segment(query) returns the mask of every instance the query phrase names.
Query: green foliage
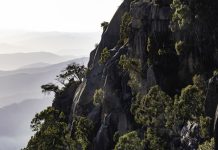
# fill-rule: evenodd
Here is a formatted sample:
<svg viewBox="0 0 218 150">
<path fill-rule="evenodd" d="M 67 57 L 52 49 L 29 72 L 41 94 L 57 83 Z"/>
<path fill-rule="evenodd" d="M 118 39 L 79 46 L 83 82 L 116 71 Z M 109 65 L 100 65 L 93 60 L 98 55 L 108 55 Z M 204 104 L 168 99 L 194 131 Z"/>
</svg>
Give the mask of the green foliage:
<svg viewBox="0 0 218 150">
<path fill-rule="evenodd" d="M 119 64 L 122 68 L 122 69 L 127 71 L 129 73 L 130 79 L 128 82 L 128 84 L 131 88 L 133 93 L 138 91 L 140 89 L 141 85 L 139 81 L 139 76 L 141 73 L 142 68 L 141 63 L 140 61 L 134 58 L 129 58 L 125 55 L 121 55 L 120 57 Z"/>
<path fill-rule="evenodd" d="M 42 93 L 46 93 L 45 94 L 47 93 L 50 94 L 50 92 L 55 92 L 53 93 L 58 94 L 60 92 L 59 87 L 51 83 L 49 83 L 41 86 L 42 92 Z"/>
<path fill-rule="evenodd" d="M 129 61 L 129 57 L 128 59 L 126 55 L 121 55 L 120 57 L 119 64 L 122 68 L 124 70 L 129 70 L 131 66 L 131 62 Z"/>
<path fill-rule="evenodd" d="M 142 67 L 141 68 L 141 64 L 139 60 L 133 58 L 129 58 L 125 55 L 121 55 L 120 57 L 119 64 L 122 68 L 124 70 L 126 70 L 130 72 L 131 71 L 140 72 Z"/>
<path fill-rule="evenodd" d="M 97 105 L 101 105 L 103 101 L 104 95 L 104 91 L 100 88 L 101 89 L 97 89 L 94 94 L 94 98 L 93 96 L 94 99 L 93 104 L 97 106 Z"/>
<path fill-rule="evenodd" d="M 113 137 L 113 141 L 116 143 L 117 143 L 121 135 L 120 135 L 119 131 L 118 131 L 114 133 Z"/>
<path fill-rule="evenodd" d="M 206 89 L 206 83 L 204 79 L 201 75 L 194 75 L 192 81 L 193 79 L 193 84 L 198 88 L 203 91 L 207 90 Z"/>
<path fill-rule="evenodd" d="M 206 139 L 210 138 L 209 130 L 211 126 L 211 118 L 205 116 L 204 105 L 205 107 L 205 82 L 201 75 L 195 75 L 193 78 L 194 85 L 188 85 L 186 88 L 182 89 L 180 96 L 176 95 L 174 99 L 173 99 L 165 93 L 157 86 L 152 87 L 146 95 L 141 92 L 137 94 L 135 100 L 131 106 L 131 111 L 134 116 L 136 122 L 146 127 L 145 136 L 145 144 L 149 150 L 158 149 L 162 150 L 169 149 L 170 136 L 180 136 L 178 129 L 190 120 L 195 121 L 199 126 L 200 131 L 199 133 L 202 139 Z"/>
<path fill-rule="evenodd" d="M 188 5 L 181 0 L 173 0 L 172 4 L 171 5 L 172 11 L 173 9 L 172 19 L 171 30 L 174 31 L 180 29 L 178 30 L 183 30 L 187 28 L 191 23 L 191 11 L 189 5 Z"/>
<path fill-rule="evenodd" d="M 199 146 L 198 150 L 215 150 L 215 143 L 214 138 L 213 138 L 209 140 L 200 145 Z"/>
<path fill-rule="evenodd" d="M 200 129 L 200 133 L 201 137 L 205 139 L 209 138 L 210 134 L 209 136 L 210 128 L 211 120 L 213 120 L 209 117 L 206 117 L 200 116 L 199 121 Z"/>
<path fill-rule="evenodd" d="M 74 63 L 69 65 L 68 65 L 65 70 L 63 70 L 61 74 L 57 76 L 57 80 L 62 84 L 65 86 L 66 86 L 70 83 L 75 82 L 82 82 L 86 75 L 87 69 L 84 65 L 80 66 L 79 64 Z"/>
<path fill-rule="evenodd" d="M 107 61 L 110 57 L 110 53 L 107 47 L 105 47 L 102 51 L 101 56 L 99 62 L 101 64 L 103 64 L 107 62 Z"/>
<path fill-rule="evenodd" d="M 149 91 L 148 94 L 144 95 L 141 95 L 139 94 L 138 93 L 136 102 L 132 105 L 131 110 L 134 115 L 135 119 L 137 123 L 142 124 L 146 126 L 150 126 L 155 127 L 165 126 L 167 119 L 169 115 L 168 113 L 169 108 L 168 107 L 172 106 L 173 100 L 157 86 L 153 86 Z"/>
<path fill-rule="evenodd" d="M 146 145 L 148 150 L 166 150 L 166 144 L 164 140 L 166 139 L 161 138 L 154 129 L 149 127 L 145 133 L 145 145 Z"/>
<path fill-rule="evenodd" d="M 89 70 L 83 65 L 81 66 L 78 64 L 77 64 L 74 63 L 67 66 L 66 69 L 62 70 L 62 72 L 58 75 L 56 80 L 63 85 L 60 87 L 52 83 L 49 83 L 41 86 L 42 92 L 42 93 L 49 94 L 51 93 L 49 92 L 54 92 L 55 96 L 56 97 L 62 94 L 66 88 L 67 89 L 69 86 L 73 85 L 77 86 L 82 82 Z"/>
<path fill-rule="evenodd" d="M 74 118 L 73 125 L 73 136 L 74 134 L 73 139 L 75 140 L 76 146 L 78 149 L 82 148 L 82 150 L 87 150 L 89 146 L 92 143 L 90 142 L 92 138 L 91 135 L 92 137 L 92 131 L 93 133 L 94 126 L 92 121 L 84 117 L 77 116 Z"/>
<path fill-rule="evenodd" d="M 143 150 L 144 148 L 142 141 L 138 136 L 136 131 L 132 131 L 132 132 L 127 133 L 122 136 L 119 138 L 118 142 L 115 147 L 115 150 Z"/>
<path fill-rule="evenodd" d="M 129 30 L 129 25 L 131 21 L 132 18 L 129 12 L 125 12 L 123 16 L 122 17 L 122 21 L 120 27 L 120 39 L 119 43 L 122 44 L 126 43 L 128 41 L 130 29 Z"/>
<path fill-rule="evenodd" d="M 135 72 L 131 71 L 129 75 L 130 77 L 130 81 L 129 79 L 128 84 L 131 88 L 132 92 L 133 95 L 137 93 L 141 88 L 141 84 L 139 80 L 141 80 L 138 78 L 140 78 L 138 74 Z"/>
<path fill-rule="evenodd" d="M 195 75 L 193 78 L 193 85 L 189 85 L 183 89 L 182 90 L 180 96 L 175 96 L 173 108 L 174 119 L 174 126 L 180 126 L 189 121 L 194 121 L 200 125 L 200 134 L 203 139 L 207 139 L 209 135 L 210 119 L 209 117 L 205 116 L 205 92 L 205 82 L 201 75 Z"/>
<path fill-rule="evenodd" d="M 184 41 L 180 41 L 175 43 L 175 48 L 178 56 L 179 55 L 181 54 L 184 53 L 185 49 L 185 45 Z"/>
<path fill-rule="evenodd" d="M 23 149 L 26 150 L 37 150 L 35 149 L 44 150 L 76 150 L 78 149 L 87 150 L 89 145 L 90 145 L 91 136 L 93 131 L 94 126 L 92 122 L 86 118 L 84 117 L 75 116 L 73 123 L 73 137 L 71 137 L 71 135 L 63 113 L 56 110 L 52 107 L 48 107 L 47 109 L 41 112 L 36 114 L 31 123 L 31 127 L 34 132 L 36 132 L 34 136 L 29 140 L 27 147 Z"/>
<path fill-rule="evenodd" d="M 56 110 L 52 107 L 48 107 L 47 109 L 39 113 L 37 113 L 31 122 L 31 126 L 32 130 L 36 132 L 34 136 L 32 136 L 27 146 L 24 150 L 38 150 L 36 149 L 44 150 L 48 150 L 52 149 L 59 150 L 63 150 L 74 149 L 74 142 L 70 137 L 70 133 L 68 130 L 66 122 L 65 124 L 65 119 L 64 114 Z"/>
<path fill-rule="evenodd" d="M 204 114 L 204 109 L 205 97 L 202 91 L 195 85 L 190 85 L 183 89 L 182 90 L 181 94 L 178 99 L 175 99 L 175 101 L 174 105 L 175 111 L 177 118 L 178 119 L 185 121 L 186 120 L 193 119 L 199 117 Z"/>
</svg>

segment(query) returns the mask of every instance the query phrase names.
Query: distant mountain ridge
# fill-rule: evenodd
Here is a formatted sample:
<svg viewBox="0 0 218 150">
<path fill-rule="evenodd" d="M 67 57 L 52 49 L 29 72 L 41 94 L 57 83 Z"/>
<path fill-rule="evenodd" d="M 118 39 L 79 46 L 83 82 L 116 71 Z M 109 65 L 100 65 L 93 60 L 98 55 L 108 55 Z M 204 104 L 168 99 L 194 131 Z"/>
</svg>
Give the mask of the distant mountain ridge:
<svg viewBox="0 0 218 150">
<path fill-rule="evenodd" d="M 1 142 L 0 150 L 17 150 L 25 146 L 27 141 L 30 137 L 32 133 L 29 125 L 33 116 L 38 112 L 42 110 L 46 107 L 50 105 L 51 105 L 51 101 L 50 101 L 46 99 L 29 99 L 23 101 L 19 103 L 15 103 L 5 107 L 1 108 L 0 109 L 0 118 L 1 122 L 0 127 L 0 144 Z"/>
<path fill-rule="evenodd" d="M 0 74 L 0 92 L 1 90 L 0 97 L 0 107 L 16 102 L 22 101 L 22 100 L 30 98 L 41 98 L 42 96 L 40 86 L 49 82 L 54 82 L 56 77 L 60 72 L 62 70 L 69 64 L 73 63 L 74 62 L 79 64 L 86 65 L 88 61 L 88 57 L 83 57 L 85 58 L 80 58 L 67 61 L 56 64 L 50 65 L 45 67 L 33 68 L 25 68 L 12 71 L 1 71 Z"/>
<path fill-rule="evenodd" d="M 44 51 L 55 53 L 61 55 L 74 55 L 85 56 L 89 55 L 89 51 L 94 48 L 95 42 L 100 40 L 101 33 L 91 32 L 80 33 L 70 32 L 38 32 L 18 31 L 14 31 L 10 33 L 2 33 L 2 31 L 0 31 L 0 53 L 8 53 L 23 52 Z"/>
<path fill-rule="evenodd" d="M 0 150 L 13 150 L 23 148 L 32 134 L 30 127 L 30 120 L 34 117 L 35 113 L 39 112 L 52 103 L 53 94 L 48 96 L 41 93 L 40 85 L 50 82 L 55 82 L 56 75 L 68 65 L 74 62 L 83 65 L 87 65 L 89 57 L 84 57 L 65 61 L 63 62 L 42 67 L 35 67 L 31 68 L 25 67 L 20 69 L 9 71 L 0 71 L 0 118 L 1 122 L 0 127 Z"/>
<path fill-rule="evenodd" d="M 0 54 L 0 70 L 12 70 L 20 68 L 26 65 L 35 64 L 40 62 L 41 63 L 55 64 L 58 63 L 68 60 L 73 59 L 73 57 L 71 56 L 60 56 L 52 53 L 46 52 L 33 52 L 29 53 L 22 53 L 4 54 Z"/>
<path fill-rule="evenodd" d="M 50 65 L 52 64 L 46 63 L 40 62 L 42 63 L 38 62 L 40 63 L 37 63 L 26 65 L 18 69 L 34 68 L 38 68 L 45 67 Z"/>
</svg>

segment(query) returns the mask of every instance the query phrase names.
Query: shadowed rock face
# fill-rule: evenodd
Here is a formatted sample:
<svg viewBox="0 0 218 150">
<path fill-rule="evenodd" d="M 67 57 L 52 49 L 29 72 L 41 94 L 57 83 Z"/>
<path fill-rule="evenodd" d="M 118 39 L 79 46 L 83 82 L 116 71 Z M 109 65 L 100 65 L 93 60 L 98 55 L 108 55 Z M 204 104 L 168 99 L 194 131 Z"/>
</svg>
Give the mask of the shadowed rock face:
<svg viewBox="0 0 218 150">
<path fill-rule="evenodd" d="M 209 80 L 207 94 L 205 105 L 205 110 L 206 114 L 212 118 L 213 131 L 215 140 L 215 150 L 218 150 L 218 76 L 216 76 L 218 75 L 214 76 Z"/>
<path fill-rule="evenodd" d="M 214 118 L 214 114 L 216 113 L 216 109 L 218 104 L 218 76 L 215 76 L 213 77 L 209 80 L 208 87 L 207 91 L 206 104 L 205 108 L 206 114 L 212 118 Z"/>
<path fill-rule="evenodd" d="M 137 59 L 141 61 L 142 65 L 142 74 L 139 78 L 143 91 L 148 91 L 150 87 L 158 84 L 164 92 L 172 96 L 178 93 L 182 88 L 191 83 L 192 76 L 198 73 L 203 74 L 207 80 L 211 75 L 212 70 L 217 66 L 217 58 L 214 58 L 214 47 L 210 45 L 209 54 L 205 54 L 206 47 L 200 44 L 192 46 L 193 50 L 180 56 L 177 55 L 175 49 L 175 41 L 186 39 L 192 39 L 193 42 L 196 42 L 194 36 L 186 35 L 181 35 L 184 33 L 172 32 L 169 27 L 171 16 L 170 0 L 138 0 L 140 1 L 130 3 L 131 1 L 125 0 L 118 9 L 105 32 L 102 34 L 102 38 L 97 48 L 90 53 L 89 70 L 87 77 L 82 84 L 81 84 L 75 93 L 71 108 L 70 116 L 77 115 L 88 116 L 89 119 L 93 120 L 97 129 L 93 143 L 94 150 L 111 150 L 114 146 L 113 135 L 117 132 L 121 134 L 136 128 L 136 124 L 130 111 L 130 108 L 133 98 L 131 89 L 128 84 L 129 78 L 128 74 L 124 71 L 123 71 L 119 65 L 120 56 L 124 54 Z M 206 105 L 206 113 L 213 118 L 216 110 L 218 94 L 217 95 L 216 76 L 209 81 Z M 117 46 L 118 41 L 120 37 L 120 30 L 121 18 L 125 12 L 129 12 L 132 17 L 129 27 L 129 41 L 121 47 Z M 101 88 L 104 90 L 104 95 L 103 104 L 97 107 L 92 104 L 95 90 Z M 105 64 L 99 64 L 100 57 L 102 50 L 107 47 L 111 55 Z M 149 52 L 147 49 L 149 43 L 148 40 L 150 37 L 153 41 L 154 48 L 153 52 Z M 148 65 L 148 57 L 152 57 L 153 61 L 152 65 Z M 164 50 L 168 53 L 159 54 L 159 50 Z M 70 120 L 70 126 L 72 120 Z"/>
</svg>

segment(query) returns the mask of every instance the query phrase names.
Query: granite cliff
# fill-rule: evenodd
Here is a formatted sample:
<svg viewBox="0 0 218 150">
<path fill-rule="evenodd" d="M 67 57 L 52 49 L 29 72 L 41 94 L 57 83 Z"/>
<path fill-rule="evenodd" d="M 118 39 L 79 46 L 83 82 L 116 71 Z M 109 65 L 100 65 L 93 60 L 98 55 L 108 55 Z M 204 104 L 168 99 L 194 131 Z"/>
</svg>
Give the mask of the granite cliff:
<svg viewBox="0 0 218 150">
<path fill-rule="evenodd" d="M 65 98 L 57 97 L 54 101 L 54 107 L 68 115 L 66 121 L 71 132 L 71 136 L 75 138 L 78 132 L 75 128 L 75 121 L 80 116 L 91 121 L 93 127 L 88 137 L 89 143 L 87 147 L 79 146 L 75 149 L 105 150 L 144 149 L 170 149 L 174 150 L 181 149 L 197 149 L 215 138 L 216 150 L 218 142 L 217 134 L 218 128 L 217 118 L 218 90 L 218 75 L 216 70 L 218 67 L 217 51 L 218 45 L 218 19 L 216 14 L 218 14 L 218 3 L 214 0 L 207 1 L 185 0 L 124 0 L 103 33 L 99 45 L 91 52 L 86 77 L 81 81 L 80 85 L 72 86 L 66 91 Z M 123 147 L 122 142 L 130 146 Z M 101 97 L 96 103 L 96 97 Z"/>
</svg>

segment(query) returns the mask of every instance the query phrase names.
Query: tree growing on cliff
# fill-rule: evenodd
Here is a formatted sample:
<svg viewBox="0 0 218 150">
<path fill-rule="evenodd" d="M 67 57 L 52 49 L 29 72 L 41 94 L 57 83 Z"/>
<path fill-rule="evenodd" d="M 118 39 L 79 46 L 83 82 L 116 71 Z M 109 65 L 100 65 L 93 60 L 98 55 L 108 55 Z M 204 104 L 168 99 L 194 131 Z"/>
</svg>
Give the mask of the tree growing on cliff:
<svg viewBox="0 0 218 150">
<path fill-rule="evenodd" d="M 69 65 L 65 68 L 67 69 L 62 70 L 61 75 L 60 73 L 57 77 L 57 81 L 58 81 L 65 86 L 70 83 L 75 82 L 82 82 L 86 75 L 87 68 L 83 65 L 79 65 L 79 64 L 74 63 Z"/>
<path fill-rule="evenodd" d="M 128 57 L 127 55 L 121 55 L 120 57 L 119 64 L 120 66 L 123 70 L 128 72 L 130 77 L 130 80 L 128 81 L 128 85 L 131 87 L 133 95 L 134 94 L 136 94 L 139 90 L 141 88 L 141 84 L 139 80 L 139 76 L 141 75 L 142 69 L 141 61 L 135 58 Z"/>
<path fill-rule="evenodd" d="M 172 127 L 173 121 L 173 99 L 164 92 L 163 92 L 159 86 L 155 86 L 150 89 L 148 93 L 144 95 L 143 93 L 138 93 L 136 99 L 133 103 L 131 107 L 131 111 L 134 116 L 135 120 L 138 124 L 140 124 L 146 128 L 144 135 L 145 133 L 145 144 L 147 148 L 152 150 L 155 149 L 167 149 L 167 143 L 169 139 L 168 138 L 170 134 L 170 132 L 169 132 Z"/>
<path fill-rule="evenodd" d="M 171 29 L 173 32 L 177 30 L 182 30 L 187 29 L 187 27 L 191 24 L 191 20 L 192 16 L 190 8 L 188 4 L 181 0 L 173 0 L 172 4 L 171 5 L 172 10 L 173 10 L 171 26 Z"/>
<path fill-rule="evenodd" d="M 115 144 L 115 149 L 113 150 L 142 150 L 144 149 L 143 142 L 138 136 L 136 131 L 132 131 L 132 132 L 127 133 L 120 137 L 116 145 Z"/>
<path fill-rule="evenodd" d="M 55 92 L 53 93 L 58 94 L 60 91 L 58 86 L 52 83 L 49 83 L 41 86 L 42 92 L 42 93 L 46 93 L 45 94 L 47 93 L 50 94 L 50 92 Z"/>
<path fill-rule="evenodd" d="M 82 82 L 85 77 L 87 72 L 87 68 L 83 65 L 75 64 L 77 63 L 73 63 L 69 65 L 58 75 L 57 76 L 56 80 L 60 82 L 58 83 L 61 83 L 63 87 L 61 89 L 59 86 L 52 83 L 49 83 L 41 86 L 42 92 L 42 93 L 49 94 L 51 93 L 49 92 L 54 92 L 55 96 L 57 96 L 63 92 L 65 88 L 69 88 L 67 87 L 73 84 L 78 85 Z"/>
<path fill-rule="evenodd" d="M 72 136 L 75 142 L 76 148 L 77 149 L 87 150 L 91 143 L 93 137 L 92 137 L 94 126 L 93 122 L 85 117 L 77 116 L 74 117 L 73 126 L 73 132 L 72 130 L 73 135 Z"/>
<path fill-rule="evenodd" d="M 140 94 L 137 96 L 137 100 L 134 103 L 131 108 L 131 110 L 134 115 L 136 122 L 138 122 L 138 123 L 146 126 L 150 126 L 158 128 L 158 127 L 165 126 L 166 122 L 170 115 L 168 111 L 171 108 L 167 108 L 173 105 L 173 100 L 164 92 L 158 86 L 154 86 L 149 90 L 148 94 L 144 95 Z"/>
<path fill-rule="evenodd" d="M 122 19 L 120 27 L 120 37 L 119 44 L 121 44 L 121 45 L 128 41 L 129 37 L 129 34 L 130 30 L 129 25 L 131 21 L 132 18 L 129 12 L 125 12 L 123 16 L 122 15 Z"/>
<path fill-rule="evenodd" d="M 175 117 L 179 120 L 187 121 L 191 119 L 197 118 L 203 115 L 204 115 L 204 108 L 205 96 L 204 96 L 202 91 L 198 89 L 195 85 L 190 85 L 183 89 L 182 88 L 181 96 L 180 94 L 179 98 L 175 99 L 174 107 L 176 116 L 178 117 Z"/>
<path fill-rule="evenodd" d="M 103 103 L 104 93 L 105 92 L 101 89 L 97 89 L 94 94 L 93 99 L 94 99 L 93 103 L 95 106 L 100 105 Z"/>
<path fill-rule="evenodd" d="M 99 63 L 102 64 L 106 63 L 107 61 L 110 57 L 110 52 L 106 46 L 102 51 L 100 58 Z"/>
<path fill-rule="evenodd" d="M 211 138 L 211 139 L 204 142 L 203 144 L 199 145 L 199 146 L 198 150 L 214 150 L 215 149 L 215 145 L 214 138 Z"/>
<path fill-rule="evenodd" d="M 36 114 L 34 118 L 32 119 L 31 123 L 31 127 L 34 132 L 36 132 L 34 136 L 32 136 L 27 146 L 24 150 L 35 150 L 39 149 L 41 150 L 45 149 L 49 150 L 51 149 L 59 150 L 63 150 L 74 149 L 75 147 L 74 142 L 70 137 L 70 133 L 68 130 L 67 125 L 65 122 L 65 118 L 64 114 L 57 110 L 56 110 L 52 107 L 48 107 L 48 108 L 41 112 Z"/>
</svg>

